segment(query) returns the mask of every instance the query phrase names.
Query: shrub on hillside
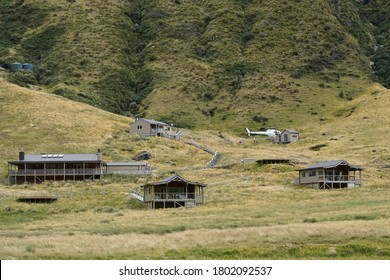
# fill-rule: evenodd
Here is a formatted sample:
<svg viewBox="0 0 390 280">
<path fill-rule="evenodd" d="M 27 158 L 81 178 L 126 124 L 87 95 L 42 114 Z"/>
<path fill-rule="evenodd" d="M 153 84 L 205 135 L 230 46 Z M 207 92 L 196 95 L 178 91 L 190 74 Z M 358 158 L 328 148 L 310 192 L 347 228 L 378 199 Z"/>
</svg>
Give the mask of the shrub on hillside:
<svg viewBox="0 0 390 280">
<path fill-rule="evenodd" d="M 34 72 L 30 71 L 25 71 L 21 70 L 23 71 L 12 72 L 8 74 L 7 79 L 10 82 L 16 84 L 20 86 L 26 87 L 29 85 L 35 85 L 38 83 L 35 75 Z"/>
</svg>

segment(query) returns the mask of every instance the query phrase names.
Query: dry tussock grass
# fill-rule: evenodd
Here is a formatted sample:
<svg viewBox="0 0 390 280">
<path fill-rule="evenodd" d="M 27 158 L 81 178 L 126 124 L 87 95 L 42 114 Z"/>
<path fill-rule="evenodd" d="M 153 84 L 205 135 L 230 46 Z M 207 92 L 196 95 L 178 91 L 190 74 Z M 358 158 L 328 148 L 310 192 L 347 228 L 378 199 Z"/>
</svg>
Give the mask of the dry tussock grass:
<svg viewBox="0 0 390 280">
<path fill-rule="evenodd" d="M 377 238 L 388 236 L 390 228 L 390 219 L 375 221 L 358 221 L 330 222 L 318 224 L 299 224 L 279 225 L 263 227 L 238 228 L 232 229 L 207 229 L 189 230 L 181 232 L 168 233 L 164 235 L 125 234 L 108 236 L 77 234 L 72 235 L 60 234 L 55 234 L 36 236 L 6 238 L 0 237 L 1 246 L 0 255 L 10 259 L 18 259 L 25 258 L 32 259 L 44 257 L 85 258 L 97 258 L 101 256 L 129 256 L 145 258 L 149 251 L 154 256 L 164 256 L 164 252 L 173 250 L 178 252 L 197 248 L 211 248 L 225 246 L 233 246 L 258 247 L 265 243 L 282 245 L 297 244 L 309 239 L 324 240 L 331 246 L 340 242 L 346 242 L 352 238 L 358 238 L 362 236 L 369 236 Z M 373 232 L 373 228 L 378 229 Z"/>
<path fill-rule="evenodd" d="M 130 119 L 125 117 L 106 112 L 85 104 L 71 101 L 61 97 L 39 91 L 26 89 L 7 83 L 0 76 L 0 94 L 1 102 L 0 129 L 2 136 L 2 140 L 0 144 L 2 159 L 1 171 L 6 169 L 6 160 L 10 160 L 17 157 L 17 153 L 20 148 L 24 148 L 25 152 L 31 154 L 57 152 L 92 153 L 102 146 L 105 141 L 114 131 L 127 129 Z"/>
<path fill-rule="evenodd" d="M 346 112 L 356 106 L 350 116 L 337 117 L 319 127 L 309 124 L 301 127 L 301 141 L 288 145 L 274 145 L 261 138 L 246 137 L 243 130 L 243 143 L 239 143 L 239 137 L 228 132 L 202 131 L 188 131 L 187 137 L 178 142 L 157 138 L 146 139 L 123 132 L 131 119 L 118 116 L 52 95 L 13 86 L 0 79 L 1 104 L 0 129 L 4 136 L 0 144 L 3 163 L 14 158 L 19 147 L 23 146 L 27 152 L 58 151 L 59 146 L 67 152 L 87 152 L 103 146 L 106 160 L 128 160 L 139 151 L 148 150 L 154 155 L 150 161 L 155 171 L 151 178 L 130 179 L 82 183 L 50 183 L 38 186 L 11 187 L 0 185 L 0 198 L 3 204 L 11 208 L 10 213 L 3 212 L 3 229 L 0 235 L 0 257 L 5 258 L 127 258 L 172 258 L 170 251 L 189 255 L 199 247 L 211 251 L 217 248 L 240 248 L 243 252 L 266 245 L 275 247 L 298 243 L 313 246 L 325 240 L 333 246 L 358 239 L 385 242 L 389 231 L 388 199 L 390 174 L 389 169 L 382 169 L 378 166 L 387 162 L 388 150 L 385 136 L 372 138 L 376 131 L 386 136 L 389 132 L 390 116 L 386 113 L 390 100 L 387 90 L 375 87 L 347 105 Z M 169 176 L 176 172 L 190 180 L 206 183 L 206 204 L 193 209 L 177 209 L 146 211 L 128 197 L 128 189 L 137 188 L 142 184 Z M 363 174 L 363 189 L 325 192 L 294 186 L 292 182 L 297 175 L 296 169 L 312 161 L 344 158 L 354 164 L 369 163 Z M 15 198 L 23 192 L 47 192 L 59 194 L 61 199 L 53 205 L 28 205 L 15 202 Z M 195 169 L 191 167 L 205 167 L 212 156 L 184 142 L 192 139 L 223 154 L 220 164 L 231 165 L 229 169 Z M 288 158 L 302 160 L 302 165 L 295 166 L 277 165 L 260 167 L 256 163 L 244 164 L 239 161 L 244 158 Z M 318 151 L 311 150 L 310 146 L 323 143 L 328 145 Z M 249 252 L 252 259 L 257 254 Z M 373 120 L 377 126 L 366 120 Z M 375 110 L 383 113 L 378 115 Z"/>
</svg>

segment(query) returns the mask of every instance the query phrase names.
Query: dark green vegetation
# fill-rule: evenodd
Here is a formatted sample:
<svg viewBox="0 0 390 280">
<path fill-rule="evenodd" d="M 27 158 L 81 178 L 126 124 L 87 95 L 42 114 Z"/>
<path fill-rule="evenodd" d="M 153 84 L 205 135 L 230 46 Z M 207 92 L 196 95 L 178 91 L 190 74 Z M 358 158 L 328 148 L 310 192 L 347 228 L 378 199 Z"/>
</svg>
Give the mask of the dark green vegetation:
<svg viewBox="0 0 390 280">
<path fill-rule="evenodd" d="M 325 97 L 330 107 L 342 103 L 341 94 L 348 100 L 360 95 L 362 82 L 372 81 L 375 77 L 385 86 L 389 87 L 389 2 L 384 0 L 360 1 L 335 0 L 295 1 L 238 0 L 188 1 L 159 0 L 109 1 L 57 1 L 3 0 L 0 4 L 0 64 L 6 66 L 15 61 L 35 63 L 35 77 L 17 77 L 10 75 L 9 80 L 20 85 L 37 84 L 46 87 L 54 93 L 75 100 L 85 102 L 112 112 L 158 118 L 187 127 L 216 127 L 222 120 L 229 129 L 246 124 L 255 127 L 285 125 L 297 119 L 296 111 L 305 117 L 320 118 L 322 112 L 329 109 L 324 103 L 312 102 L 319 96 Z M 374 72 L 370 67 L 370 60 L 374 61 Z"/>
<path fill-rule="evenodd" d="M 390 88 L 390 15 L 390 1 L 366 0 L 362 0 L 360 6 L 360 14 L 363 15 L 364 19 L 369 21 L 372 25 L 372 33 L 374 37 L 375 43 L 374 49 L 368 49 L 374 63 L 373 69 L 380 82 L 386 87 Z"/>
</svg>

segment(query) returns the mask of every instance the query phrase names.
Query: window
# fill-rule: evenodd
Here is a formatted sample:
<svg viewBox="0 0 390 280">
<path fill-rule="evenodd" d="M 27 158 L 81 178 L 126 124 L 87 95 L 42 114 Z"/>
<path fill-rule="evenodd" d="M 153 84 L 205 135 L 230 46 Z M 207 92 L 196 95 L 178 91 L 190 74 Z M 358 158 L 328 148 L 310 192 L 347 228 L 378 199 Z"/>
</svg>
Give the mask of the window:
<svg viewBox="0 0 390 280">
<path fill-rule="evenodd" d="M 308 172 L 308 176 L 311 177 L 316 176 L 316 171 L 314 170 L 312 170 Z"/>
<path fill-rule="evenodd" d="M 306 177 L 306 172 L 302 172 L 302 177 Z"/>
<path fill-rule="evenodd" d="M 137 125 L 137 129 L 140 130 L 143 128 L 142 125 Z"/>
</svg>

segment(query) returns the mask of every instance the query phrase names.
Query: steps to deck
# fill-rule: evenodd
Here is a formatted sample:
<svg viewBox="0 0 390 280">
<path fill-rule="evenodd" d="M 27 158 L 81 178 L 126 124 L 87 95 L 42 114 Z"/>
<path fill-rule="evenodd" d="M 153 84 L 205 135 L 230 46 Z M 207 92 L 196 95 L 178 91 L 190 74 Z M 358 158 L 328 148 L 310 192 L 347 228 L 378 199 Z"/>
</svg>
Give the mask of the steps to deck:
<svg viewBox="0 0 390 280">
<path fill-rule="evenodd" d="M 142 202 L 144 202 L 144 196 L 134 190 L 130 190 L 129 193 L 131 196 Z"/>
</svg>

